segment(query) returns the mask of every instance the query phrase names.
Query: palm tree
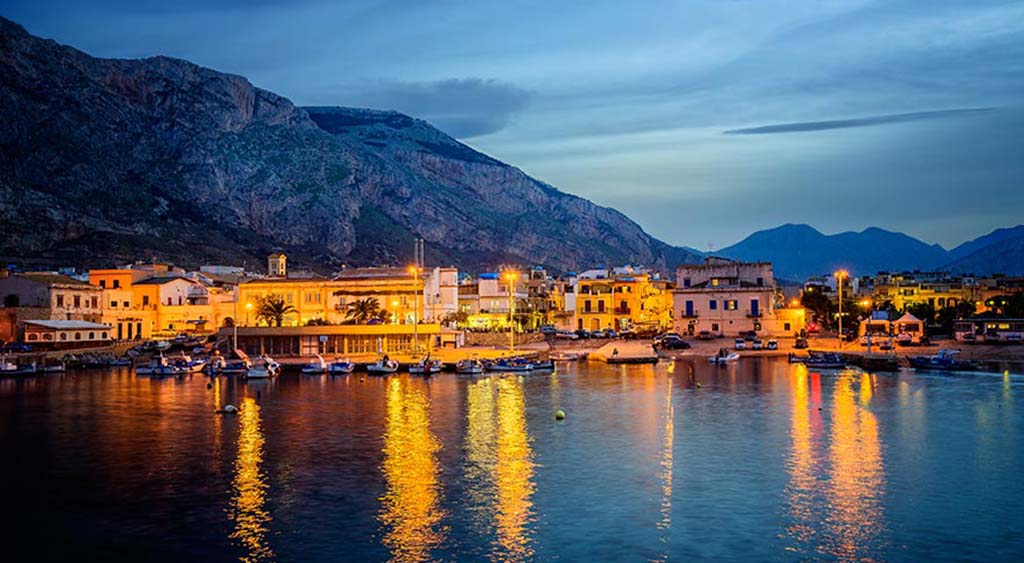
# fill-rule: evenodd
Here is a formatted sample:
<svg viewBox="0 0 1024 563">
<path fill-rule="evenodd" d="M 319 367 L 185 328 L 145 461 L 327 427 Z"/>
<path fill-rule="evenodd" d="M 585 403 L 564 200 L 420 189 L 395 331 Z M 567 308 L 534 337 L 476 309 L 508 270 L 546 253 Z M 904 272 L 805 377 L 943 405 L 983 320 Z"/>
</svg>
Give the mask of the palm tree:
<svg viewBox="0 0 1024 563">
<path fill-rule="evenodd" d="M 267 296 L 259 299 L 256 309 L 256 319 L 265 321 L 268 325 L 281 326 L 286 316 L 290 314 L 297 313 L 297 309 L 293 305 L 287 304 L 281 295 L 271 294 Z"/>
<path fill-rule="evenodd" d="M 382 313 L 386 315 L 386 311 L 383 311 L 377 298 L 373 297 L 369 297 L 364 299 L 354 301 L 350 303 L 345 307 L 347 319 L 358 324 L 367 324 L 370 320 L 381 317 Z"/>
</svg>

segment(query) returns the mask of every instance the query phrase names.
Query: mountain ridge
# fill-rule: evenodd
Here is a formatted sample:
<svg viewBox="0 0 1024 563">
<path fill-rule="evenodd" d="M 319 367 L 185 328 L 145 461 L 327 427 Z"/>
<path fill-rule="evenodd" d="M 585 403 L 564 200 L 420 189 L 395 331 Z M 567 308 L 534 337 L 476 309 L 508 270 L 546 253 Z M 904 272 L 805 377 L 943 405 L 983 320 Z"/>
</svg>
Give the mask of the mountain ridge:
<svg viewBox="0 0 1024 563">
<path fill-rule="evenodd" d="M 439 264 L 456 263 L 470 269 L 492 268 L 502 263 L 541 265 L 557 270 L 579 269 L 600 262 L 639 262 L 663 271 L 699 255 L 656 239 L 622 213 L 559 190 L 458 141 L 421 120 L 395 112 L 357 108 L 299 107 L 280 95 L 253 86 L 247 79 L 174 58 L 102 59 L 29 33 L 16 23 L 0 18 L 0 201 L 0 220 L 10 226 L 0 244 L 0 256 L 88 265 L 149 257 L 192 264 L 211 261 L 258 262 L 271 250 L 286 250 L 299 264 L 331 269 L 343 263 L 364 265 L 404 263 L 415 238 L 426 239 L 428 261 Z"/>
</svg>

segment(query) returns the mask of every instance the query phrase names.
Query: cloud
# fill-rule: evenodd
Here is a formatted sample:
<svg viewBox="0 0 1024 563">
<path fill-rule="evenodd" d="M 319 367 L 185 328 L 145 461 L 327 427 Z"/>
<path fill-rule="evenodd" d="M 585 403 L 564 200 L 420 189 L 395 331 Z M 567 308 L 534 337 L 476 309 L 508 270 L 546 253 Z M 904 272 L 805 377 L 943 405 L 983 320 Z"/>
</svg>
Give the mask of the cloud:
<svg viewBox="0 0 1024 563">
<path fill-rule="evenodd" d="M 510 124 L 514 116 L 528 106 L 531 96 L 529 92 L 509 83 L 478 78 L 467 78 L 424 82 L 383 81 L 354 88 L 360 92 L 357 99 L 347 98 L 344 103 L 384 109 L 393 109 L 428 121 L 454 137 L 467 138 L 485 135 L 501 130 Z"/>
<path fill-rule="evenodd" d="M 916 112 L 865 117 L 851 119 L 785 123 L 749 128 L 727 130 L 722 133 L 729 135 L 750 135 L 803 132 L 872 126 L 932 119 L 946 118 L 991 111 L 995 108 L 962 108 L 945 110 Z"/>
</svg>

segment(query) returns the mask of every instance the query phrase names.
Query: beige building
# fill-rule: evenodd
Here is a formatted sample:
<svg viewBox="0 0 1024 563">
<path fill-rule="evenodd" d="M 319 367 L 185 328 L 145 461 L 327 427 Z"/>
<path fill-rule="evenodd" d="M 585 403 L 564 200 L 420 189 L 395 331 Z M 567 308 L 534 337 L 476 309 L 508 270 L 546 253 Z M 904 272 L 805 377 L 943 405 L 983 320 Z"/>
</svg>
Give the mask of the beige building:
<svg viewBox="0 0 1024 563">
<path fill-rule="evenodd" d="M 64 275 L 41 272 L 16 274 L 0 279 L 0 295 L 4 307 L 0 311 L 0 337 L 6 341 L 23 338 L 25 320 L 68 320 L 98 322 L 102 321 L 102 290 L 80 281 Z"/>
<path fill-rule="evenodd" d="M 710 256 L 703 264 L 680 265 L 676 273 L 677 286 L 673 293 L 673 318 L 676 331 L 682 334 L 697 334 L 703 331 L 729 337 L 752 331 L 771 336 L 791 336 L 804 328 L 805 316 L 803 308 L 784 308 L 781 294 L 775 287 L 771 263 L 763 262 L 746 263 Z"/>
</svg>

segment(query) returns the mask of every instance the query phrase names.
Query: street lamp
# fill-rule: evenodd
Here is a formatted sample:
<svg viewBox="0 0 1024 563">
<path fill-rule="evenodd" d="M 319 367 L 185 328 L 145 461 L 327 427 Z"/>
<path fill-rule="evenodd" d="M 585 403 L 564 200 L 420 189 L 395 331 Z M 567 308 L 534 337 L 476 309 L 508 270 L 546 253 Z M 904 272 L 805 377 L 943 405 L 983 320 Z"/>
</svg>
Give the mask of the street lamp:
<svg viewBox="0 0 1024 563">
<path fill-rule="evenodd" d="M 837 270 L 834 275 L 838 281 L 837 285 L 838 287 L 838 300 L 839 308 L 838 325 L 839 347 L 841 351 L 843 348 L 842 315 L 842 299 L 843 279 L 849 276 L 847 270 Z"/>
<path fill-rule="evenodd" d="M 418 321 L 419 295 L 418 291 L 419 281 L 419 274 L 420 270 L 415 266 L 410 266 L 408 270 L 413 276 L 414 280 L 414 305 L 413 318 L 414 330 L 413 353 L 416 354 L 418 350 Z"/>
<path fill-rule="evenodd" d="M 250 318 L 249 316 L 253 308 L 253 304 L 251 302 L 247 302 L 245 306 L 246 310 L 246 319 L 245 326 L 249 327 Z"/>
<path fill-rule="evenodd" d="M 514 318 L 515 312 L 514 285 L 518 275 L 514 272 L 508 272 L 505 276 L 507 282 L 509 294 L 509 343 L 510 353 L 514 353 Z"/>
</svg>

